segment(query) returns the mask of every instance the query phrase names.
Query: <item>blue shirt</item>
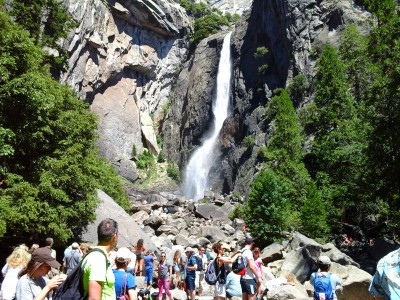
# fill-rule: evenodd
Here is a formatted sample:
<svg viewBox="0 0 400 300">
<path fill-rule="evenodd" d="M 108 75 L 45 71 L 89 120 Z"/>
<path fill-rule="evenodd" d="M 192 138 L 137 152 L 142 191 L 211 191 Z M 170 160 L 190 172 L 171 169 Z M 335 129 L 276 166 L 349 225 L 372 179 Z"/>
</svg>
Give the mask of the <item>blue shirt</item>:
<svg viewBox="0 0 400 300">
<path fill-rule="evenodd" d="M 193 254 L 189 254 L 191 255 L 188 257 L 185 268 L 186 275 L 196 275 L 196 270 L 190 270 L 186 268 L 188 266 L 192 266 L 197 265 L 197 260 Z"/>
<path fill-rule="evenodd" d="M 226 278 L 226 292 L 230 294 L 229 295 L 238 297 L 242 296 L 242 291 L 240 281 L 241 276 L 236 274 L 233 272 L 229 272 L 229 273 Z"/>
<path fill-rule="evenodd" d="M 145 269 L 154 269 L 154 256 L 152 255 L 146 255 L 148 256 L 144 256 Z"/>
<path fill-rule="evenodd" d="M 330 281 L 332 288 L 332 292 L 334 296 L 334 300 L 337 300 L 336 289 L 338 285 L 341 285 L 341 282 L 339 277 L 335 274 L 331 273 L 330 280 Z M 316 273 L 321 274 L 327 276 L 329 272 L 313 272 L 310 278 L 310 283 L 313 287 Z"/>
<path fill-rule="evenodd" d="M 381 259 L 378 263 L 376 272 L 373 278 L 369 288 L 369 292 L 375 296 L 383 297 L 388 300 L 399 300 L 400 298 L 400 248 L 388 254 Z"/>
<path fill-rule="evenodd" d="M 136 288 L 136 284 L 134 276 L 130 273 L 127 273 L 123 271 L 114 269 L 113 272 L 115 279 L 115 288 L 116 296 L 118 297 L 124 294 L 124 278 L 126 273 L 127 275 L 127 276 L 125 280 L 127 280 L 126 287 L 126 293 L 128 293 L 128 290 L 131 289 Z"/>
</svg>

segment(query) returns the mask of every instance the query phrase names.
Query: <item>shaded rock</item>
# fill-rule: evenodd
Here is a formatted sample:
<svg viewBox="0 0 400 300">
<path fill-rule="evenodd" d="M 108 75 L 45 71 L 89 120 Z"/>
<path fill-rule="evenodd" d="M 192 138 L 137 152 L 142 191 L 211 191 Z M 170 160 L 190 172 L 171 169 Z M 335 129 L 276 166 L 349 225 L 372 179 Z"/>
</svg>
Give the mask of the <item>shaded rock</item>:
<svg viewBox="0 0 400 300">
<path fill-rule="evenodd" d="M 306 245 L 311 245 L 322 248 L 322 245 L 318 243 L 314 240 L 305 236 L 302 234 L 298 232 L 296 232 L 292 235 L 292 239 L 290 241 L 290 248 L 293 250 L 299 248 L 297 247 L 302 247 Z"/>
<path fill-rule="evenodd" d="M 212 243 L 214 243 L 218 241 L 225 241 L 226 237 L 222 230 L 221 231 L 218 227 L 212 226 L 206 226 L 201 228 L 201 235 L 206 238 Z"/>
<path fill-rule="evenodd" d="M 162 207 L 162 206 L 167 204 L 168 202 L 168 200 L 164 197 L 158 194 L 152 194 L 143 198 L 147 203 L 152 205 L 152 208 L 156 209 Z"/>
<path fill-rule="evenodd" d="M 178 229 L 174 226 L 170 225 L 162 225 L 156 229 L 156 234 L 159 235 L 163 233 L 167 234 L 171 234 L 175 235 L 179 233 Z"/>
<path fill-rule="evenodd" d="M 118 161 L 117 161 L 113 164 L 119 174 L 126 179 L 132 182 L 134 182 L 138 177 L 138 173 L 136 168 L 136 164 L 132 161 L 128 159 L 122 159 Z"/>
<path fill-rule="evenodd" d="M 342 252 L 338 249 L 332 244 L 328 243 L 322 246 L 322 251 L 321 255 L 324 255 L 330 257 L 331 261 L 336 262 L 342 265 L 353 265 L 358 267 L 359 269 L 359 264 L 355 262 L 352 258 Z"/>
<path fill-rule="evenodd" d="M 274 243 L 261 250 L 260 258 L 262 259 L 263 263 L 267 263 L 273 261 L 281 259 L 283 256 L 282 252 L 283 250 L 283 246 L 279 244 L 275 243 Z"/>
<path fill-rule="evenodd" d="M 100 200 L 100 204 L 96 210 L 96 218 L 94 222 L 88 225 L 85 231 L 80 238 L 80 240 L 97 244 L 97 226 L 104 218 L 112 218 L 118 222 L 118 246 L 121 247 L 135 246 L 138 239 L 143 238 L 146 247 L 156 247 L 149 237 L 134 220 L 134 219 L 125 212 L 118 204 L 114 202 L 112 198 L 102 191 L 98 189 L 97 194 Z"/>
<path fill-rule="evenodd" d="M 163 219 L 161 217 L 157 216 L 153 216 L 143 221 L 144 226 L 145 225 L 147 225 L 156 230 L 157 228 L 163 224 Z"/>
</svg>

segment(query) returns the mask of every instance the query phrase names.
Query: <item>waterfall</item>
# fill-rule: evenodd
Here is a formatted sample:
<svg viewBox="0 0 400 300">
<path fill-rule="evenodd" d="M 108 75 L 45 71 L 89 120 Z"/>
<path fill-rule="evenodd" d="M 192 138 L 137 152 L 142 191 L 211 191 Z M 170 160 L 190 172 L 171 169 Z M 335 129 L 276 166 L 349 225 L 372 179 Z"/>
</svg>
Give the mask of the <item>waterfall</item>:
<svg viewBox="0 0 400 300">
<path fill-rule="evenodd" d="M 197 200 L 202 199 L 204 195 L 204 191 L 207 187 L 208 175 L 215 158 L 218 150 L 216 144 L 218 137 L 224 121 L 228 115 L 231 75 L 232 70 L 230 52 L 230 40 L 231 32 L 226 35 L 224 39 L 218 68 L 217 81 L 217 91 L 216 96 L 213 100 L 212 112 L 213 114 L 213 122 L 211 130 L 205 135 L 203 144 L 199 148 L 195 150 L 188 163 L 184 171 L 183 192 L 186 198 Z"/>
</svg>

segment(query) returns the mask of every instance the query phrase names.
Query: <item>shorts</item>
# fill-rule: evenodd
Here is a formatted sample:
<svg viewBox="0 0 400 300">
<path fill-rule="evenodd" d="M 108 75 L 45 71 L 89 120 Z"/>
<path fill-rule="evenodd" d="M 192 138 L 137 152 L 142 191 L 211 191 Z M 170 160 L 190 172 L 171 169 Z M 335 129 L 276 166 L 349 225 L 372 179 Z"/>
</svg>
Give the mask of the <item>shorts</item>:
<svg viewBox="0 0 400 300">
<path fill-rule="evenodd" d="M 152 284 L 153 279 L 153 275 L 154 269 L 145 269 L 145 276 L 144 281 L 145 283 L 149 283 Z"/>
<path fill-rule="evenodd" d="M 248 294 L 253 295 L 257 293 L 257 284 L 255 279 L 245 279 L 241 278 L 240 280 L 240 284 L 242 289 L 242 293 L 244 294 Z"/>
<path fill-rule="evenodd" d="M 217 281 L 215 285 L 214 296 L 215 297 L 224 297 L 225 299 L 226 295 L 226 285 L 224 284 L 222 284 Z"/>
<path fill-rule="evenodd" d="M 195 274 L 193 275 L 189 275 L 187 273 L 185 279 L 186 289 L 190 291 L 194 291 L 195 289 L 195 279 L 196 275 Z"/>
</svg>

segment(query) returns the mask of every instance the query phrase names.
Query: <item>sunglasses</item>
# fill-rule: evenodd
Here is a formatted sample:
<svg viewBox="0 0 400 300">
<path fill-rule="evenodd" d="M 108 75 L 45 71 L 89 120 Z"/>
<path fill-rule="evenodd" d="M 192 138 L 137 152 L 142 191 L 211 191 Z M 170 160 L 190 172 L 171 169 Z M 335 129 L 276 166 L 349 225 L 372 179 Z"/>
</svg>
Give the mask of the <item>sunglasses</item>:
<svg viewBox="0 0 400 300">
<path fill-rule="evenodd" d="M 161 255 L 161 257 L 167 257 L 165 255 Z"/>
</svg>

